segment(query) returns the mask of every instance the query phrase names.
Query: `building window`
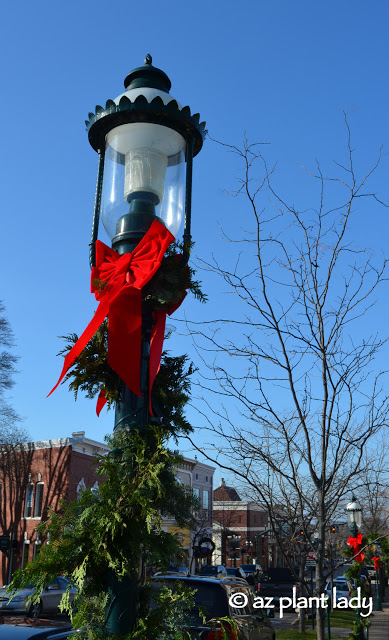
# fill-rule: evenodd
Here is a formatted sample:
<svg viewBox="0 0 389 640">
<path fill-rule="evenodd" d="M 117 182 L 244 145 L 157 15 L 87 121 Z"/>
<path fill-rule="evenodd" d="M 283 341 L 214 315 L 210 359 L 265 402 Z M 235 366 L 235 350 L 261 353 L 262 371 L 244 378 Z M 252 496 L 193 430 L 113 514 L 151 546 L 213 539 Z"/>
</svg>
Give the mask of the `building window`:
<svg viewBox="0 0 389 640">
<path fill-rule="evenodd" d="M 41 482 L 36 485 L 35 505 L 34 506 L 34 518 L 41 518 L 42 514 L 43 492 L 44 487 L 44 483 Z"/>
<path fill-rule="evenodd" d="M 209 506 L 209 493 L 207 490 L 203 490 L 203 505 L 202 503 L 203 509 L 204 509 L 208 510 Z"/>
<path fill-rule="evenodd" d="M 198 473 L 195 474 L 195 479 L 198 480 L 199 478 L 198 477 Z"/>
<path fill-rule="evenodd" d="M 193 493 L 195 498 L 200 499 L 200 489 L 198 488 L 193 488 Z"/>
<path fill-rule="evenodd" d="M 27 484 L 26 494 L 25 505 L 24 517 L 27 518 L 31 518 L 32 516 L 33 505 L 34 487 L 33 483 L 28 483 L 30 484 Z"/>
<path fill-rule="evenodd" d="M 28 540 L 24 540 L 23 544 L 22 559 L 22 565 L 21 567 L 22 569 L 26 567 L 29 561 L 29 553 L 30 541 Z"/>
<path fill-rule="evenodd" d="M 208 476 L 206 476 L 206 481 L 208 484 Z"/>
</svg>

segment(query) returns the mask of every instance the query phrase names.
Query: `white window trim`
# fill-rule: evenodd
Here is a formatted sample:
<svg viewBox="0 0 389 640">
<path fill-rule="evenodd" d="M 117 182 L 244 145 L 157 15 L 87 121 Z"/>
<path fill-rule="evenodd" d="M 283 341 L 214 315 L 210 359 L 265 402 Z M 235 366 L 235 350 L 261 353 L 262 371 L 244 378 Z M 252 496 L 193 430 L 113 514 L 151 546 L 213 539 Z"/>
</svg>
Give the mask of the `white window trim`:
<svg viewBox="0 0 389 640">
<path fill-rule="evenodd" d="M 34 511 L 34 483 L 33 483 L 29 481 L 26 486 L 25 499 L 24 512 L 24 516 L 23 516 L 25 520 L 29 519 L 33 519 L 33 515 L 29 516 L 26 515 L 27 511 L 27 498 L 29 487 L 32 487 L 32 492 L 31 511 L 32 515 Z"/>
</svg>

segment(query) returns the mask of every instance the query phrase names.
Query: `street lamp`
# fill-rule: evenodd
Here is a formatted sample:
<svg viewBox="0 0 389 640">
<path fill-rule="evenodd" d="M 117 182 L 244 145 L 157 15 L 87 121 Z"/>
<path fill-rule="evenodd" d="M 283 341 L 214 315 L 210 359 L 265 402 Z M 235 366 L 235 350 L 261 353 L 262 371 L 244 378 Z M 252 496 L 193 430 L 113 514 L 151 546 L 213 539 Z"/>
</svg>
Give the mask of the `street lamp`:
<svg viewBox="0 0 389 640">
<path fill-rule="evenodd" d="M 182 260 L 177 260 L 177 269 L 184 267 L 188 261 L 191 239 L 192 160 L 201 150 L 206 132 L 198 114 L 192 115 L 189 107 L 183 107 L 170 95 L 171 81 L 165 73 L 152 65 L 152 57 L 148 54 L 143 65 L 130 72 L 124 80 L 125 91 L 113 100 L 107 100 L 105 107 L 97 106 L 86 122 L 89 141 L 99 158 L 90 252 L 92 279 L 102 282 L 96 296 L 100 303 L 97 313 L 100 324 L 108 313 L 108 363 L 121 378 L 121 387 L 115 409 L 115 430 L 126 427 L 144 429 L 150 422 L 150 393 L 153 379 L 150 370 L 157 374 L 163 339 L 163 330 L 158 332 L 159 356 L 158 362 L 150 363 L 150 351 L 158 321 L 152 311 L 145 312 L 142 307 L 141 286 L 134 282 L 134 262 L 141 261 L 137 268 L 142 282 L 147 283 L 158 269 L 166 249 L 178 233 L 184 217 L 184 248 Z M 128 633 L 134 627 L 142 570 L 139 566 L 138 574 L 121 581 L 112 571 L 107 574 L 106 583 L 111 602 L 106 627 L 110 635 Z M 112 244 L 112 249 L 97 241 L 100 217 Z M 107 283 L 101 275 L 101 270 L 108 277 L 113 271 L 118 277 Z M 135 332 L 138 339 L 129 341 L 128 335 Z M 110 348 L 115 338 L 115 349 Z M 68 353 L 67 367 L 71 360 Z M 108 296 L 108 301 L 104 302 L 104 295 Z"/>
<path fill-rule="evenodd" d="M 362 511 L 361 507 L 356 498 L 354 494 L 353 494 L 350 502 L 347 504 L 346 509 L 348 524 L 351 534 L 355 537 L 360 529 L 362 522 Z"/>
<path fill-rule="evenodd" d="M 171 82 L 165 73 L 152 65 L 152 57 L 148 54 L 143 65 L 130 72 L 124 80 L 125 91 L 113 100 L 107 100 L 105 107 L 97 106 L 86 123 L 89 141 L 92 147 L 99 154 L 99 160 L 90 252 L 90 264 L 93 269 L 96 263 L 96 244 L 100 217 L 114 249 L 120 256 L 132 252 L 149 231 L 156 221 L 173 235 L 177 236 L 184 216 L 184 256 L 180 268 L 188 261 L 191 238 L 191 212 L 192 166 L 193 157 L 201 150 L 206 133 L 204 122 L 200 123 L 199 113 L 192 115 L 189 106 L 182 107 L 170 94 Z M 140 427 L 150 423 L 149 408 L 150 380 L 149 372 L 150 340 L 153 323 L 152 314 L 143 314 L 139 386 L 135 391 L 123 383 L 115 409 L 115 429 L 131 424 Z M 138 354 L 133 354 L 132 347 L 118 356 L 117 360 L 137 359 Z M 119 369 L 109 362 L 122 379 Z"/>
<path fill-rule="evenodd" d="M 229 559 L 234 561 L 233 562 L 233 566 L 236 567 L 236 563 L 237 555 L 239 558 L 240 554 L 240 550 L 241 536 L 236 534 L 234 534 L 232 535 L 227 536 L 229 551 Z"/>
<path fill-rule="evenodd" d="M 363 554 L 359 554 L 362 537 L 361 533 L 358 537 L 358 532 L 362 523 L 362 510 L 354 494 L 352 494 L 351 501 L 347 504 L 346 509 L 348 524 L 352 536 L 348 541 L 353 547 L 353 552 L 354 552 L 356 561 L 363 561 Z M 360 611 L 358 607 L 356 611 L 357 622 L 358 626 L 360 623 Z M 364 640 L 364 633 L 362 628 L 359 629 L 359 639 Z M 359 537 L 361 540 L 358 540 Z"/>
<path fill-rule="evenodd" d="M 192 159 L 201 149 L 206 132 L 204 122 L 200 124 L 198 113 L 192 116 L 189 107 L 182 107 L 169 93 L 171 82 L 166 74 L 152 65 L 152 57 L 148 54 L 142 67 L 138 67 L 128 74 L 124 81 L 125 91 L 113 100 L 107 100 L 105 108 L 97 106 L 94 114 L 90 113 L 86 123 L 90 145 L 99 153 L 99 162 L 91 250 L 91 262 L 94 263 L 94 243 L 97 238 L 98 219 L 101 213 L 102 222 L 114 248 L 121 254 L 132 249 L 149 228 L 155 218 L 160 219 L 173 235 L 177 235 L 185 209 L 186 215 L 185 238 L 190 234 L 191 187 L 192 177 Z"/>
</svg>

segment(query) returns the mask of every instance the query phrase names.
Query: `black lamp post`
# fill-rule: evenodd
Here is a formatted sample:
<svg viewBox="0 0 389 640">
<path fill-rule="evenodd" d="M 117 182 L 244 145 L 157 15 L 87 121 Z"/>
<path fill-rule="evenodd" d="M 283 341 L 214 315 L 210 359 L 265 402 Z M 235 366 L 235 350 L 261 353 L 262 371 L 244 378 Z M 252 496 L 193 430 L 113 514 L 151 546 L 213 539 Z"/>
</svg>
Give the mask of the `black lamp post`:
<svg viewBox="0 0 389 640">
<path fill-rule="evenodd" d="M 183 107 L 169 94 L 171 83 L 166 73 L 152 65 L 152 58 L 148 53 L 144 66 L 134 69 L 124 80 L 125 92 L 113 100 L 107 100 L 105 107 L 96 106 L 95 113 L 90 113 L 86 123 L 90 145 L 99 153 L 99 161 L 90 251 L 90 263 L 92 268 L 95 264 L 95 243 L 97 239 L 100 216 L 114 249 L 121 255 L 132 251 L 147 232 L 155 219 L 161 221 L 175 237 L 178 233 L 184 216 L 184 261 L 188 261 L 191 238 L 191 211 L 192 165 L 193 158 L 201 149 L 206 133 L 204 122 L 200 123 L 199 114 L 192 115 L 189 106 Z M 143 398 L 136 396 L 123 385 L 115 414 L 115 429 L 133 424 L 141 427 L 149 423 L 148 379 L 149 339 L 151 319 L 143 316 L 143 338 L 140 386 Z"/>
<path fill-rule="evenodd" d="M 90 265 L 94 268 L 96 257 L 95 248 L 100 218 L 116 252 L 121 256 L 134 250 L 156 220 L 163 224 L 176 237 L 184 217 L 184 256 L 180 268 L 188 261 L 191 238 L 192 159 L 201 150 L 206 132 L 198 114 L 192 115 L 189 106 L 182 107 L 169 93 L 171 82 L 163 71 L 153 66 L 151 56 L 147 54 L 144 65 L 130 72 L 124 82 L 125 91 L 115 99 L 107 101 L 105 107 L 98 106 L 86 122 L 89 142 L 99 156 L 99 160 L 90 252 Z M 149 382 L 150 338 L 153 320 L 152 315 L 143 313 L 140 379 L 141 395 L 137 395 L 122 383 L 115 411 L 115 430 L 127 426 L 142 429 L 150 423 L 149 406 Z M 107 575 L 107 587 L 110 594 L 109 617 L 106 628 L 110 635 L 128 633 L 135 626 L 141 567 L 136 577 L 120 582 L 115 575 Z"/>
<path fill-rule="evenodd" d="M 354 494 L 352 494 L 351 502 L 348 503 L 346 507 L 346 511 L 349 529 L 351 534 L 354 538 L 357 536 L 362 523 L 362 511 L 361 507 L 356 498 Z M 360 640 L 364 640 L 364 632 L 360 628 L 359 635 Z M 357 618 L 357 622 L 360 623 L 360 612 L 359 607 L 356 611 Z"/>
</svg>

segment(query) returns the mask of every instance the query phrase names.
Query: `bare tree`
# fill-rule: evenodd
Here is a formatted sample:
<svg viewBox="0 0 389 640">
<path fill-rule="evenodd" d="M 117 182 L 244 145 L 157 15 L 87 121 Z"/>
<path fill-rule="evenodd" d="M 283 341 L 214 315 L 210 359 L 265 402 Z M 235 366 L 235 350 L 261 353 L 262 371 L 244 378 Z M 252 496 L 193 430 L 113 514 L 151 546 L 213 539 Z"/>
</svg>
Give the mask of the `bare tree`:
<svg viewBox="0 0 389 640">
<path fill-rule="evenodd" d="M 9 404 L 7 398 L 7 392 L 14 386 L 14 375 L 17 372 L 15 366 L 19 358 L 11 352 L 11 348 L 14 347 L 14 339 L 12 330 L 8 320 L 5 314 L 5 306 L 0 301 L 0 347 L 2 350 L 0 352 L 0 443 L 14 444 L 26 440 L 28 435 L 26 431 L 19 426 L 21 419 L 17 413 Z"/>
<path fill-rule="evenodd" d="M 223 264 L 214 257 L 202 266 L 221 278 L 234 296 L 230 317 L 189 325 L 205 368 L 198 385 L 205 392 L 203 410 L 196 406 L 204 418 L 204 427 L 211 430 L 213 451 L 208 457 L 241 478 L 259 502 L 268 506 L 270 519 L 277 521 L 277 508 L 287 496 L 303 529 L 306 543 L 316 554 L 316 589 L 321 594 L 325 585 L 325 534 L 338 508 L 366 465 L 364 454 L 367 446 L 388 422 L 388 397 L 384 389 L 384 372 L 374 372 L 374 360 L 386 341 L 373 331 L 362 336 L 380 286 L 386 280 L 387 260 L 353 244 L 353 223 L 360 208 L 367 208 L 369 224 L 374 224 L 373 205 L 386 205 L 367 187 L 381 160 L 381 152 L 372 167 L 359 179 L 355 166 L 347 117 L 347 162 L 336 166 L 336 175 L 327 177 L 318 163 L 314 172 L 306 171 L 307 179 L 315 181 L 318 188 L 316 208 L 301 210 L 281 197 L 273 186 L 273 168 L 269 168 L 258 145 L 245 142 L 242 149 L 226 145 L 243 163 L 243 177 L 233 195 L 251 211 L 251 227 L 240 237 L 224 237 L 228 243 L 227 260 L 235 256 L 234 263 Z M 318 609 L 318 640 L 324 640 L 324 611 Z M 259 163 L 263 173 L 259 179 L 253 173 Z"/>
<path fill-rule="evenodd" d="M 4 305 L 0 301 L 0 435 L 0 533 L 9 533 L 22 518 L 23 501 L 28 477 L 29 459 L 30 453 L 21 449 L 20 444 L 30 439 L 27 431 L 21 424 L 21 418 L 9 403 L 7 395 L 14 385 L 15 366 L 19 358 L 10 351 L 14 346 L 14 340 L 13 333 L 5 313 Z M 6 564 L 3 555 L 0 559 L 0 566 L 2 563 L 3 581 L 7 579 L 6 570 Z"/>
<path fill-rule="evenodd" d="M 359 502 L 363 506 L 362 513 L 362 529 L 365 534 L 389 534 L 389 484 L 388 447 L 388 434 L 384 433 L 382 439 L 377 442 L 375 449 L 375 454 L 371 453 L 370 457 L 365 453 L 365 468 L 360 480 L 360 485 L 357 490 Z"/>
</svg>

